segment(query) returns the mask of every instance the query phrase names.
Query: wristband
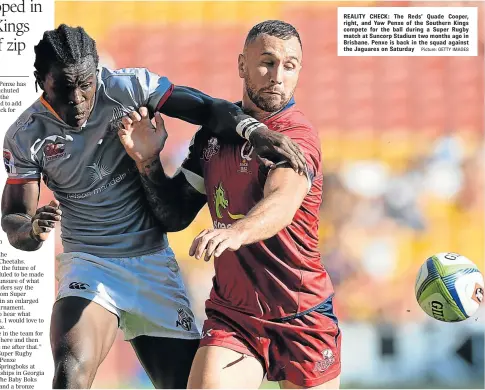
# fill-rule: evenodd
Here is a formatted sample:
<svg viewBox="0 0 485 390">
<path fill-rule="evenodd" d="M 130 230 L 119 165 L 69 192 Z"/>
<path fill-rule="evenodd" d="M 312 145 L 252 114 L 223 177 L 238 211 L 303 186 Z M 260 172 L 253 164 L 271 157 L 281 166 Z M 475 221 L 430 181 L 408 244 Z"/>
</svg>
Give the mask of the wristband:
<svg viewBox="0 0 485 390">
<path fill-rule="evenodd" d="M 261 126 L 266 126 L 253 118 L 247 118 L 238 123 L 236 127 L 236 132 L 243 138 L 249 141 L 249 136 L 250 138 L 251 133 Z"/>
<path fill-rule="evenodd" d="M 265 125 L 261 123 L 258 123 L 253 126 L 247 129 L 245 133 L 243 133 L 245 139 L 249 141 L 250 141 L 250 137 L 253 132 L 258 129 L 263 127 L 267 127 Z"/>
</svg>

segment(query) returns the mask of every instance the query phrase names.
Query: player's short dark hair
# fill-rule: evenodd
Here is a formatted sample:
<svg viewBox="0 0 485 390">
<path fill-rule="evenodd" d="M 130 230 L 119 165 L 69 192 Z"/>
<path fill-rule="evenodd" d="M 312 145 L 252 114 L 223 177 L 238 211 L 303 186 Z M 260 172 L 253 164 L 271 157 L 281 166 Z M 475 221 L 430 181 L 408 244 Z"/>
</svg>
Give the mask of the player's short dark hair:
<svg viewBox="0 0 485 390">
<path fill-rule="evenodd" d="M 286 40 L 296 37 L 302 48 L 302 43 L 298 32 L 295 27 L 288 23 L 278 20 L 266 20 L 254 26 L 249 32 L 246 39 L 245 43 L 245 47 L 250 43 L 254 41 L 259 35 L 265 34 Z"/>
<path fill-rule="evenodd" d="M 76 64 L 82 61 L 88 56 L 92 56 L 97 68 L 99 61 L 99 57 L 97 51 L 95 42 L 86 32 L 82 27 L 72 27 L 62 24 L 55 30 L 45 31 L 43 37 L 34 48 L 35 54 L 35 59 L 34 66 L 40 78 L 44 79 L 51 69 L 53 65 L 67 66 Z"/>
</svg>

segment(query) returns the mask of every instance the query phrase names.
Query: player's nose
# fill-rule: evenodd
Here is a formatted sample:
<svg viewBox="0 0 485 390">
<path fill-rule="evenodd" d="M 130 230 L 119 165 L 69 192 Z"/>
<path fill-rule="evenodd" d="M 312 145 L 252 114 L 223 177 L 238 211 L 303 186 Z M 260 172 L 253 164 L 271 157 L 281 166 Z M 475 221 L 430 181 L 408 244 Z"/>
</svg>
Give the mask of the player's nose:
<svg viewBox="0 0 485 390">
<path fill-rule="evenodd" d="M 68 97 L 70 106 L 71 105 L 78 105 L 84 102 L 84 97 L 80 89 L 75 89 L 71 91 Z"/>
<path fill-rule="evenodd" d="M 274 84 L 282 84 L 283 80 L 284 71 L 283 66 L 279 65 L 281 66 L 275 67 L 274 66 L 271 76 L 271 82 Z"/>
</svg>

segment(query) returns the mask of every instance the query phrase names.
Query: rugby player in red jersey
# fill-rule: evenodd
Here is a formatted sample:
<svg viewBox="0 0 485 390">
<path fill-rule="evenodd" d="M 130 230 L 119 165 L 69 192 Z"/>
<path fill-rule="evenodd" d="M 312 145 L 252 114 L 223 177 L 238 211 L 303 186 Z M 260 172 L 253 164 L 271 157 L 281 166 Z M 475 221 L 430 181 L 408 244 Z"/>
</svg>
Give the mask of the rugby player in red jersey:
<svg viewBox="0 0 485 390">
<path fill-rule="evenodd" d="M 200 233 L 191 244 L 190 255 L 207 260 L 215 256 L 215 274 L 212 291 L 206 303 L 207 319 L 204 324 L 201 343 L 193 363 L 188 386 L 192 388 L 259 388 L 265 373 L 269 381 L 279 381 L 281 388 L 338 388 L 340 375 L 340 330 L 332 309 L 333 289 L 329 276 L 321 264 L 318 243 L 319 210 L 322 199 L 322 177 L 320 144 L 317 132 L 297 108 L 293 97 L 302 64 L 302 49 L 300 37 L 294 27 L 282 21 L 265 21 L 253 27 L 249 33 L 238 62 L 239 74 L 244 81 L 242 109 L 274 131 L 284 133 L 297 143 L 305 154 L 307 166 L 306 175 L 298 175 L 286 161 L 280 161 L 269 169 L 260 164 L 249 141 L 230 144 L 214 135 L 209 128 L 202 127 L 194 136 L 187 159 L 174 177 L 167 177 L 157 157 L 143 161 L 135 152 L 140 145 L 146 146 L 151 138 L 167 136 L 159 114 L 155 133 L 144 109 L 136 118 L 125 118 L 123 135 L 127 152 L 136 160 L 152 209 L 167 231 L 181 230 L 187 226 L 207 201 L 214 226 Z M 244 138 L 252 131 L 252 117 L 237 125 Z"/>
<path fill-rule="evenodd" d="M 200 338 L 179 268 L 164 231 L 146 204 L 144 191 L 133 160 L 126 153 L 117 136 L 122 116 L 142 107 L 195 124 L 207 126 L 227 140 L 241 138 L 235 127 L 243 119 L 252 119 L 233 103 L 211 97 L 193 88 L 177 85 L 145 68 L 126 68 L 113 70 L 100 66 L 96 43 L 83 28 L 63 25 L 45 32 L 35 49 L 35 78 L 43 94 L 18 117 L 4 136 L 4 164 L 8 174 L 1 203 L 1 225 L 13 247 L 27 251 L 38 250 L 58 222 L 62 230 L 63 253 L 59 255 L 56 275 L 60 283 L 52 313 L 50 338 L 54 362 L 53 388 L 90 388 L 100 365 L 112 347 L 119 327 L 131 344 L 155 388 L 185 388 Z M 271 157 L 272 152 L 286 156 L 302 174 L 305 168 L 305 160 L 297 145 L 286 136 L 271 131 L 259 122 L 248 138 L 259 152 Z M 46 206 L 38 207 L 41 177 L 56 199 Z M 162 148 L 162 138 L 158 137 L 157 150 Z"/>
</svg>

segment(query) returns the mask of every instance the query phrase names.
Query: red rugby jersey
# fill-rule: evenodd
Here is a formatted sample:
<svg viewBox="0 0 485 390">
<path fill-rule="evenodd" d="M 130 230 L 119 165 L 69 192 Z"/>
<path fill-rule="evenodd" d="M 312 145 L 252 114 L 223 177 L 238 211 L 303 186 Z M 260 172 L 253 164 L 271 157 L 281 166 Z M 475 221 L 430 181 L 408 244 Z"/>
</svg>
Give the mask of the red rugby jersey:
<svg viewBox="0 0 485 390">
<path fill-rule="evenodd" d="M 326 271 L 321 263 L 318 242 L 319 209 L 322 201 L 322 177 L 320 144 L 317 132 L 296 107 L 292 105 L 263 122 L 271 129 L 285 134 L 298 143 L 305 155 L 308 167 L 310 189 L 291 224 L 270 239 L 242 247 L 237 252 L 225 251 L 220 257 L 215 259 L 215 275 L 213 279 L 213 286 L 207 306 L 222 305 L 263 319 L 275 319 L 295 314 L 316 306 L 333 294 L 333 287 Z M 181 168 L 190 184 L 200 192 L 206 194 L 214 228 L 226 228 L 249 212 L 262 198 L 267 171 L 259 165 L 251 144 L 243 140 L 238 144 L 225 144 L 202 127 L 193 138 L 188 156 Z"/>
</svg>

